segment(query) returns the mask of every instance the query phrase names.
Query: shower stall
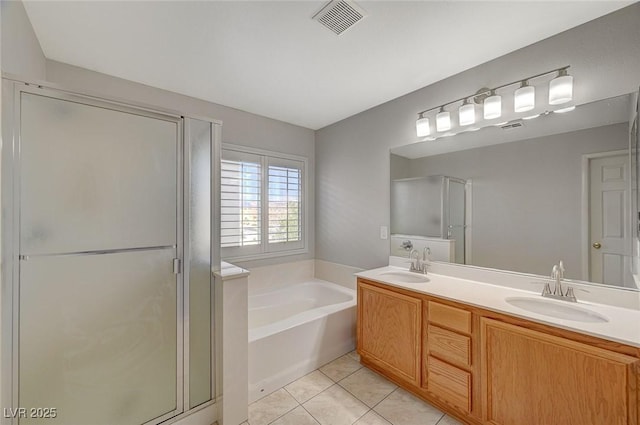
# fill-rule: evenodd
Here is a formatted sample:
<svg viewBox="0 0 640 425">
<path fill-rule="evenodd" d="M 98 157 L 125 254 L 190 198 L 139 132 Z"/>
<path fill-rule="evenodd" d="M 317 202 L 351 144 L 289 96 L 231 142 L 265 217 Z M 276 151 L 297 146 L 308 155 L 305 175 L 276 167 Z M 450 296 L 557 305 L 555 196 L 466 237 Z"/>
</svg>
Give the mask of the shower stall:
<svg viewBox="0 0 640 425">
<path fill-rule="evenodd" d="M 453 261 L 460 264 L 466 264 L 467 226 L 467 180 L 448 176 L 435 175 L 431 176 L 397 179 L 391 181 L 391 233 L 395 235 L 416 236 L 445 239 L 454 241 L 454 250 Z"/>
<path fill-rule="evenodd" d="M 178 114 L 157 111 L 3 79 L 2 218 L 2 352 L 4 422 L 13 424 L 116 425 L 156 424 L 198 408 L 214 406 L 216 397 L 214 374 L 214 305 L 211 269 L 219 264 L 218 232 L 214 216 L 220 125 L 219 121 L 185 118 Z"/>
</svg>

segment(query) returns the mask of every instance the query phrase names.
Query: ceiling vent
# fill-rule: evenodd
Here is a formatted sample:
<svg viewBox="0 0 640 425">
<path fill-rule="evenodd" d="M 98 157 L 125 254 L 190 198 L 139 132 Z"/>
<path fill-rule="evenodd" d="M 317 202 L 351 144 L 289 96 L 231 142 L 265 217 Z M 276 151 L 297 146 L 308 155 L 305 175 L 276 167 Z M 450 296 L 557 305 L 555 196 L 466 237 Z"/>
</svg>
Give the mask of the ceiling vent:
<svg viewBox="0 0 640 425">
<path fill-rule="evenodd" d="M 522 127 L 524 126 L 524 122 L 520 120 L 516 121 L 510 122 L 509 123 L 501 126 L 500 128 L 504 130 L 509 130 L 517 128 Z"/>
<path fill-rule="evenodd" d="M 325 6 L 312 18 L 317 21 L 329 29 L 337 35 L 340 35 L 367 16 L 366 12 L 354 2 L 346 0 L 333 0 Z"/>
</svg>

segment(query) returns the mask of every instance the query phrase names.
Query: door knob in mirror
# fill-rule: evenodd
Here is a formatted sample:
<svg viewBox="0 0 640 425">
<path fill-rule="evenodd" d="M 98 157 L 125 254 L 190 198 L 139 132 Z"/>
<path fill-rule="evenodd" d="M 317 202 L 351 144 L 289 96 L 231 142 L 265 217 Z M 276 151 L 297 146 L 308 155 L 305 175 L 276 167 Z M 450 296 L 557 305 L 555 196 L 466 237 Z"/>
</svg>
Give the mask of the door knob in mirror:
<svg viewBox="0 0 640 425">
<path fill-rule="evenodd" d="M 601 244 L 599 242 L 595 242 L 592 244 L 593 248 L 598 249 L 602 248 L 601 247 Z"/>
</svg>

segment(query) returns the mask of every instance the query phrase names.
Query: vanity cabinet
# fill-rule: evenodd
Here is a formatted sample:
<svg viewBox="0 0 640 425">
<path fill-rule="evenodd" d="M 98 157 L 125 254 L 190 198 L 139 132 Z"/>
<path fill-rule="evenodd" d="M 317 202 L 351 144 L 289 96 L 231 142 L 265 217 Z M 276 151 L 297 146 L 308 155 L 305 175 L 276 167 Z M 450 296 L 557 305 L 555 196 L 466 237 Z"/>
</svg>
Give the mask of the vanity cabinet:
<svg viewBox="0 0 640 425">
<path fill-rule="evenodd" d="M 381 373 L 402 387 L 469 425 L 640 425 L 640 349 L 573 332 L 421 293 L 358 278 L 358 335 L 357 347 L 362 363 Z"/>
<path fill-rule="evenodd" d="M 422 302 L 420 298 L 409 296 L 359 281 L 358 288 L 358 313 L 357 328 L 358 350 L 361 355 L 377 366 L 392 373 L 411 384 L 419 386 L 420 378 L 420 346 L 422 327 Z"/>
<path fill-rule="evenodd" d="M 483 386 L 485 401 L 485 419 L 487 423 L 499 425 L 517 424 L 521 425 L 562 424 L 598 425 L 605 424 L 637 424 L 636 370 L 639 360 L 633 357 L 494 320 L 482 318 L 481 323 Z"/>
</svg>

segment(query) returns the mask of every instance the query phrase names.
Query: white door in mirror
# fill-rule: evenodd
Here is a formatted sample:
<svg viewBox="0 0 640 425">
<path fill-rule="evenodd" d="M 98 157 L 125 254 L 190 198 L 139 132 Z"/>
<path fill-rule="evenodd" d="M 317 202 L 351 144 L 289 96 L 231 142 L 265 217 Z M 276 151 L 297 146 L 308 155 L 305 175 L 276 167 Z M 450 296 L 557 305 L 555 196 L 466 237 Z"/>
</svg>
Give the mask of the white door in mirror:
<svg viewBox="0 0 640 425">
<path fill-rule="evenodd" d="M 631 277 L 627 267 L 629 242 L 625 225 L 627 223 L 629 199 L 628 192 L 628 154 L 594 158 L 590 159 L 590 205 L 589 210 L 590 222 L 589 265 L 590 281 L 608 284 L 619 284 L 628 281 Z"/>
</svg>

